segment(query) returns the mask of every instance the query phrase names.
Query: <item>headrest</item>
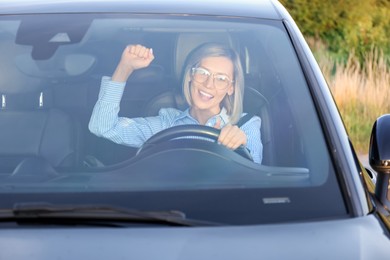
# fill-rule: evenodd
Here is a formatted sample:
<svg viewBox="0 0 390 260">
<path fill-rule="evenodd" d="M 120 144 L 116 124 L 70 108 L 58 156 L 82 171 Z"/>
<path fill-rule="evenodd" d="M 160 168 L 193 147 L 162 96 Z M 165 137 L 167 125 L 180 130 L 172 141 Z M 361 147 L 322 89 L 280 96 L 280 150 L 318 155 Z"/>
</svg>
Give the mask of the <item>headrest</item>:
<svg viewBox="0 0 390 260">
<path fill-rule="evenodd" d="M 176 49 L 175 60 L 174 66 L 175 74 L 178 80 L 181 80 L 182 75 L 185 64 L 187 57 L 191 52 L 193 50 L 197 47 L 204 43 L 210 42 L 214 42 L 226 44 L 233 46 L 232 41 L 228 33 L 222 32 L 210 32 L 208 33 L 183 33 L 178 36 Z"/>
</svg>

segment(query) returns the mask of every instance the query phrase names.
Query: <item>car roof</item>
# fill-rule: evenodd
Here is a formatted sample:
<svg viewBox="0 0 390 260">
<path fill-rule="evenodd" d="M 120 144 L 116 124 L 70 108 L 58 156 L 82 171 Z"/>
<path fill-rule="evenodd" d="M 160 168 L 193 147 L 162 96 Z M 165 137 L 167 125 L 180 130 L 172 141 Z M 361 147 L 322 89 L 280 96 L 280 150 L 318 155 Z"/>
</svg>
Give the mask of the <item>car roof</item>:
<svg viewBox="0 0 390 260">
<path fill-rule="evenodd" d="M 80 13 L 84 12 L 105 13 L 136 13 L 169 14 L 183 14 L 206 15 L 218 15 L 238 17 L 246 17 L 272 19 L 281 19 L 280 13 L 276 9 L 277 7 L 272 0 L 184 0 L 180 1 L 174 0 L 115 0 L 64 0 L 60 1 L 52 0 L 0 0 L 1 7 L 0 14 L 55 13 Z"/>
</svg>

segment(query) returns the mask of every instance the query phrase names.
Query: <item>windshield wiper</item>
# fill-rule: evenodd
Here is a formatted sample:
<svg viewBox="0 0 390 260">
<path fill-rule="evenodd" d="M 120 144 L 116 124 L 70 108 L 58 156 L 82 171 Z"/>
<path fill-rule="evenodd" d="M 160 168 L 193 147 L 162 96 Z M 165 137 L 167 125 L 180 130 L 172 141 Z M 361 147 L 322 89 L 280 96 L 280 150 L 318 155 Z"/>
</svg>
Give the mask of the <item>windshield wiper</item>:
<svg viewBox="0 0 390 260">
<path fill-rule="evenodd" d="M 142 211 L 107 205 L 57 205 L 46 203 L 24 203 L 15 205 L 13 209 L 0 209 L 0 222 L 14 221 L 21 222 L 38 223 L 73 224 L 104 225 L 117 226 L 123 226 L 123 223 L 137 223 L 158 224 L 176 226 L 214 226 L 222 224 L 205 221 L 188 219 L 184 213 L 179 211 Z"/>
</svg>

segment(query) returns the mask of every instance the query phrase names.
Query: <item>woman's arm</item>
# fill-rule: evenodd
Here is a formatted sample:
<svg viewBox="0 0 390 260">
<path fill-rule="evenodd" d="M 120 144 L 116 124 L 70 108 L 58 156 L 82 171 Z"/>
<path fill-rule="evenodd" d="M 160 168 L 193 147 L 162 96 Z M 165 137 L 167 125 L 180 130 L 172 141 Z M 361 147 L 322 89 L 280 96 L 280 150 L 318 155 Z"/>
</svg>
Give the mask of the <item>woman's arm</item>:
<svg viewBox="0 0 390 260">
<path fill-rule="evenodd" d="M 148 67 L 153 60 L 154 59 L 153 50 L 144 46 L 140 45 L 128 45 L 124 50 L 122 54 L 121 59 L 117 66 L 116 70 L 114 72 L 112 77 L 112 81 L 117 82 L 126 82 L 128 78 L 132 73 L 135 70 L 142 68 Z"/>
<path fill-rule="evenodd" d="M 173 120 L 179 111 L 175 109 L 161 109 L 158 116 L 154 117 L 138 118 L 119 117 L 118 115 L 120 103 L 124 88 L 124 83 L 119 83 L 111 81 L 109 77 L 103 77 L 98 100 L 96 103 L 91 116 L 89 124 L 89 130 L 97 136 L 106 138 L 116 143 L 134 147 L 139 147 L 150 137 L 160 131 L 170 126 Z"/>
<path fill-rule="evenodd" d="M 118 116 L 120 108 L 120 103 L 124 90 L 127 79 L 132 73 L 135 70 L 149 66 L 154 58 L 152 50 L 140 45 L 130 45 L 125 48 L 122 54 L 121 59 L 111 79 L 107 77 L 102 78 L 101 86 L 98 99 L 93 110 L 89 124 L 89 128 L 91 132 L 98 136 L 107 138 L 117 143 L 139 147 L 149 137 L 154 134 L 152 129 L 150 129 L 149 120 L 161 126 L 161 120 L 155 119 L 146 120 L 142 119 L 132 119 Z"/>
</svg>

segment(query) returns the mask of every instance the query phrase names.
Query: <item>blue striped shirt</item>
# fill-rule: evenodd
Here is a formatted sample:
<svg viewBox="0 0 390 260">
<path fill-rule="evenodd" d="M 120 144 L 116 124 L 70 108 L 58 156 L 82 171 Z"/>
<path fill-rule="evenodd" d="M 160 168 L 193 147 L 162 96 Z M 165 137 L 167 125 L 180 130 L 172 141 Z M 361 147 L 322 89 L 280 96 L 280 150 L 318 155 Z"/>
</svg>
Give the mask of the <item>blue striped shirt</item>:
<svg viewBox="0 0 390 260">
<path fill-rule="evenodd" d="M 160 109 L 158 116 L 142 118 L 135 118 L 119 117 L 120 103 L 125 87 L 125 83 L 113 82 L 110 77 L 103 77 L 99 94 L 98 99 L 93 110 L 89 124 L 89 128 L 91 132 L 100 137 L 106 138 L 116 143 L 134 147 L 140 147 L 145 141 L 158 132 L 170 127 L 188 124 L 199 124 L 197 120 L 190 115 L 189 109 L 182 111 L 172 108 L 164 108 Z M 256 163 L 261 163 L 262 159 L 262 151 L 263 147 L 261 141 L 260 126 L 261 128 L 261 119 L 254 115 L 248 122 L 241 126 L 247 137 L 247 147 Z M 229 118 L 224 107 L 219 114 L 212 117 L 207 121 L 205 125 L 210 126 L 215 126 L 218 117 L 221 119 L 221 128 L 229 122 Z"/>
</svg>

